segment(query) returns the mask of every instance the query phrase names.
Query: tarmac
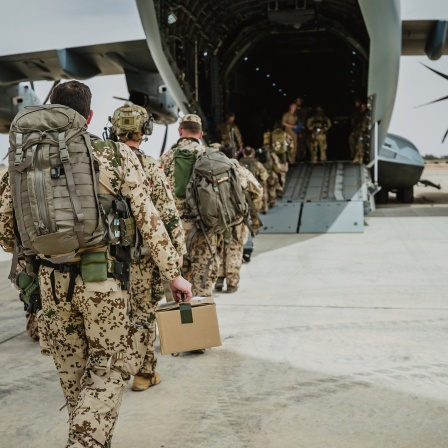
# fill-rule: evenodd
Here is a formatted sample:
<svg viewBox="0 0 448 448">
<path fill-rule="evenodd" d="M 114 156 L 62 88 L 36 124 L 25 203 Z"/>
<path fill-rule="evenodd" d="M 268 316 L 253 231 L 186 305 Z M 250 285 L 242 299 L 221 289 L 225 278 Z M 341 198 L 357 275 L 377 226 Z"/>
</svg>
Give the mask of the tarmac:
<svg viewBox="0 0 448 448">
<path fill-rule="evenodd" d="M 424 177 L 442 185 L 442 191 L 417 186 L 415 203 L 411 205 L 398 204 L 394 198 L 365 219 L 365 230 L 363 234 L 261 235 L 255 238 L 255 250 L 251 262 L 243 265 L 240 289 L 234 294 L 219 293 L 215 296 L 223 346 L 205 351 L 204 355 L 158 356 L 162 383 L 144 392 L 133 392 L 127 388 L 113 439 L 113 448 L 141 447 L 146 448 L 443 448 L 448 447 L 448 294 L 446 273 L 448 262 L 448 166 L 433 165 L 425 167 Z M 40 355 L 38 344 L 26 336 L 24 314 L 16 293 L 6 279 L 10 264 L 4 260 L 0 266 L 0 446 L 7 448 L 55 448 L 65 446 L 68 426 L 66 410 L 52 359 Z"/>
</svg>

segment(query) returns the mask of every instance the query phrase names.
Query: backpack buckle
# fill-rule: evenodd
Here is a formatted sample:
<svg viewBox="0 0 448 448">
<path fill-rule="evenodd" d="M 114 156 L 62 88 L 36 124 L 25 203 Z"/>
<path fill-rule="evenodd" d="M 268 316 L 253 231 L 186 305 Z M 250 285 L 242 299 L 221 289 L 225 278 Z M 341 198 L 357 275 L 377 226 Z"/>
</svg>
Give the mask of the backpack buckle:
<svg viewBox="0 0 448 448">
<path fill-rule="evenodd" d="M 60 158 L 63 164 L 69 162 L 69 155 L 67 147 L 62 147 L 64 148 L 60 148 Z"/>
<path fill-rule="evenodd" d="M 21 164 L 23 160 L 23 152 L 20 150 L 21 151 L 17 151 L 15 155 L 15 166 L 17 166 Z"/>
</svg>

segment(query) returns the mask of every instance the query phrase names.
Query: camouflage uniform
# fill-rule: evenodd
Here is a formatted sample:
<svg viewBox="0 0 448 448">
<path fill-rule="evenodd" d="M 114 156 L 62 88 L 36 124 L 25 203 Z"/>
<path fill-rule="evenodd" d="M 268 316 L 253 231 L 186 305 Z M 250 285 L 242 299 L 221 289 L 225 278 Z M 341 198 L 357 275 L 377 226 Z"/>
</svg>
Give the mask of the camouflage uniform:
<svg viewBox="0 0 448 448">
<path fill-rule="evenodd" d="M 213 257 L 211 253 L 204 235 L 186 215 L 188 211 L 185 200 L 174 195 L 175 204 L 181 218 L 187 244 L 187 255 L 184 259 L 184 264 L 182 270 L 184 276 L 192 285 L 192 292 L 194 296 L 204 296 L 208 297 L 212 296 L 212 288 L 217 276 L 217 262 L 216 258 L 217 238 L 217 234 L 210 231 L 206 234 L 212 248 Z M 160 162 L 165 172 L 169 184 L 175 192 L 176 186 L 174 171 L 174 154 L 176 150 L 188 150 L 199 154 L 205 152 L 205 147 L 196 139 L 189 137 L 187 138 L 180 138 L 176 144 L 160 158 Z"/>
<path fill-rule="evenodd" d="M 265 132 L 263 138 L 264 146 L 268 146 L 270 149 L 270 156 L 272 160 L 272 165 L 273 175 L 278 178 L 275 180 L 271 180 L 271 176 L 268 180 L 268 184 L 269 188 L 268 193 L 268 200 L 271 207 L 275 204 L 275 200 L 276 196 L 283 196 L 284 189 L 286 182 L 286 174 L 289 169 L 288 162 L 285 154 L 278 155 L 272 145 L 271 132 Z M 291 147 L 293 143 L 291 138 L 285 131 L 284 134 L 285 142 L 287 147 Z"/>
<path fill-rule="evenodd" d="M 131 285 L 132 295 L 131 302 L 133 321 L 145 323 L 149 330 L 149 342 L 148 347 L 143 365 L 139 372 L 145 376 L 154 374 L 157 361 L 155 356 L 154 345 L 156 337 L 155 318 L 155 313 L 154 309 L 157 303 L 164 295 L 164 291 L 159 270 L 153 258 L 147 255 L 142 255 L 138 261 L 134 261 L 131 266 Z M 144 154 L 139 149 L 133 149 L 141 164 L 151 186 L 151 198 L 169 234 L 174 247 L 180 256 L 186 253 L 184 233 L 176 207 L 171 189 L 159 164 L 155 159 Z"/>
<path fill-rule="evenodd" d="M 296 162 L 298 140 L 296 132 L 292 128 L 284 126 L 284 130 L 288 135 L 291 139 L 292 144 L 291 144 L 288 155 L 288 160 L 291 165 Z M 290 112 L 285 112 L 282 117 L 282 123 L 287 123 L 296 126 L 298 122 L 298 118 L 295 114 Z"/>
<path fill-rule="evenodd" d="M 317 163 L 318 154 L 318 150 L 320 150 L 320 161 L 323 162 L 327 161 L 327 142 L 326 135 L 328 131 L 331 126 L 331 121 L 324 114 L 317 113 L 313 116 L 307 120 L 307 128 L 311 133 L 310 139 L 310 143 L 311 163 Z"/>
<path fill-rule="evenodd" d="M 265 213 L 268 211 L 268 187 L 267 183 L 269 176 L 269 174 L 267 170 L 260 161 L 256 161 L 256 165 L 257 171 L 256 178 L 260 184 L 263 190 L 263 195 L 262 202 L 261 211 Z"/>
<path fill-rule="evenodd" d="M 138 371 L 142 361 L 143 352 L 147 339 L 147 330 L 139 329 L 131 323 L 129 293 L 121 289 L 120 281 L 110 278 L 103 282 L 85 283 L 78 274 L 75 279 L 75 286 L 72 301 L 66 301 L 70 274 L 42 265 L 39 271 L 42 305 L 42 309 L 38 314 L 41 348 L 44 354 L 51 354 L 57 368 L 69 415 L 69 439 L 67 447 L 109 447 L 126 383 L 130 376 Z M 125 145 L 121 146 L 119 159 L 113 148 L 114 142 L 94 144 L 94 153 L 100 167 L 99 193 L 128 198 L 137 225 L 165 279 L 170 280 L 178 276 L 179 257 L 150 198 L 150 186 L 137 158 Z M 0 201 L 0 243 L 10 250 L 13 237 L 11 189 L 7 186 L 4 190 Z"/>
<path fill-rule="evenodd" d="M 232 144 L 231 137 L 232 129 L 233 131 L 234 139 L 238 147 L 243 147 L 243 142 L 242 138 L 241 133 L 237 125 L 233 122 L 228 120 L 229 121 L 221 123 L 216 127 L 221 137 L 221 144 Z"/>
<path fill-rule="evenodd" d="M 353 163 L 358 164 L 364 164 L 365 137 L 368 130 L 369 125 L 369 121 L 368 116 L 366 112 L 360 112 L 355 128 L 353 133 L 354 147 Z"/>
<path fill-rule="evenodd" d="M 226 278 L 227 287 L 238 287 L 240 278 L 240 270 L 243 258 L 243 247 L 248 235 L 247 225 L 243 222 L 232 227 L 225 236 L 224 246 L 219 258 L 219 264 L 218 277 Z M 235 165 L 239 179 L 244 190 L 248 192 L 257 211 L 261 208 L 263 197 L 263 190 L 260 184 L 249 170 L 239 164 L 235 158 L 230 161 Z"/>
</svg>

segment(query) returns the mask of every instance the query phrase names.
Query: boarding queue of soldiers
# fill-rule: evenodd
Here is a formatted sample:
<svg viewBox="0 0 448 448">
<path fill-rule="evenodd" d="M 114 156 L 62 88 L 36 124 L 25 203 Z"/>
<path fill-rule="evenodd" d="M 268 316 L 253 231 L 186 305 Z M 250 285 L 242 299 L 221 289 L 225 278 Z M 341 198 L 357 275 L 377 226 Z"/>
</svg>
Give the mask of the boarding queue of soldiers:
<svg viewBox="0 0 448 448">
<path fill-rule="evenodd" d="M 221 142 L 215 147 L 235 172 L 241 199 L 247 206 L 247 219 L 237 221 L 223 233 L 211 227 L 202 232 L 189 213 L 184 194 L 179 193 L 183 180 L 175 168 L 176 155 L 199 157 L 209 150 L 200 142 L 203 134 L 200 116 L 186 114 L 179 122 L 179 141 L 158 161 L 145 155 L 140 146 L 152 132 L 152 119 L 144 108 L 127 102 L 112 113 L 110 133 L 104 141 L 88 133 L 87 128 L 92 116 L 90 88 L 77 80 L 55 86 L 50 98 L 51 104 L 17 116 L 11 128 L 10 168 L 0 182 L 0 244 L 4 250 L 14 253 L 10 279 L 19 287 L 21 298 L 25 295 L 34 303 L 27 326 L 31 335 L 39 341 L 42 354 L 52 356 L 58 373 L 69 416 L 68 447 L 110 447 L 113 433 L 126 384 L 133 375 L 132 391 L 142 391 L 160 383 L 162 376 L 156 371 L 155 340 L 155 306 L 166 294 L 176 301 L 188 301 L 194 296 L 211 296 L 225 285 L 228 293 L 236 292 L 239 285 L 244 243 L 249 232 L 255 235 L 261 224 L 258 215 L 263 199 L 263 184 L 268 178 L 268 172 L 254 158 L 254 149 L 245 147 L 246 158 L 255 162 L 255 174 L 237 161 L 233 137 L 242 148 L 241 134 L 236 126 L 231 126 L 230 142 Z M 54 199 L 42 198 L 42 203 L 33 203 L 23 178 L 34 174 L 35 166 L 29 163 L 37 144 L 40 151 L 48 151 L 49 164 L 40 166 L 52 176 L 44 188 L 54 188 Z M 27 217 L 31 212 L 40 218 L 39 227 Z M 38 178 L 45 182 L 45 175 Z"/>
</svg>

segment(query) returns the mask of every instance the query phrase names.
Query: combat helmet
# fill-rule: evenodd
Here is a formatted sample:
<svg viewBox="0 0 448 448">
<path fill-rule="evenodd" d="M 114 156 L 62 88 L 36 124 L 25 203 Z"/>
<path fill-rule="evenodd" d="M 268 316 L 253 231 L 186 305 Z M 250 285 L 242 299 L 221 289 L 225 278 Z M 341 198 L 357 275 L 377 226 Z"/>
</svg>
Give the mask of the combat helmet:
<svg viewBox="0 0 448 448">
<path fill-rule="evenodd" d="M 111 132 L 114 137 L 121 140 L 125 139 L 140 140 L 137 134 L 151 135 L 153 130 L 153 120 L 152 115 L 147 112 L 145 108 L 134 104 L 127 100 L 122 107 L 116 109 L 110 120 L 112 124 Z"/>
</svg>

